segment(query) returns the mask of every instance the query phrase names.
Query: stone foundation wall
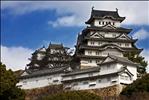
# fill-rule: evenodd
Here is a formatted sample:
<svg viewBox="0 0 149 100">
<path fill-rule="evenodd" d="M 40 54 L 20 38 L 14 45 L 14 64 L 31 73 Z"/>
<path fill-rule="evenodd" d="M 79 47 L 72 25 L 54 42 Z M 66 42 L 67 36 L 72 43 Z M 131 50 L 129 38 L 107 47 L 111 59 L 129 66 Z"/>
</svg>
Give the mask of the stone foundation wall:
<svg viewBox="0 0 149 100">
<path fill-rule="evenodd" d="M 91 93 L 95 93 L 97 95 L 102 96 L 100 97 L 113 96 L 118 96 L 120 94 L 121 90 L 121 86 L 120 85 L 116 85 L 112 86 L 103 88 L 96 89 L 84 90 L 90 92 Z"/>
</svg>

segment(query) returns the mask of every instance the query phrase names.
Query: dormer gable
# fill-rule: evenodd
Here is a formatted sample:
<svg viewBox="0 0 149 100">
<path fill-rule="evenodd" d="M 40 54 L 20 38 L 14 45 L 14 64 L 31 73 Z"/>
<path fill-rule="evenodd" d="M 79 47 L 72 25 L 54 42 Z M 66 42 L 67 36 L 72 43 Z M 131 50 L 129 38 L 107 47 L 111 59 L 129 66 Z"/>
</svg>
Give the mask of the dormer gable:
<svg viewBox="0 0 149 100">
<path fill-rule="evenodd" d="M 116 27 L 112 26 L 114 25 L 108 24 L 106 25 L 101 27 L 104 29 L 116 29 Z"/>
<path fill-rule="evenodd" d="M 95 32 L 91 34 L 90 33 L 90 37 L 95 38 L 104 38 L 99 32 Z"/>
<path fill-rule="evenodd" d="M 128 40 L 133 40 L 131 38 L 124 33 L 122 34 L 120 34 L 117 38 L 116 36 L 117 39 Z"/>
<path fill-rule="evenodd" d="M 108 57 L 101 63 L 113 62 L 115 60 L 113 59 L 109 57 Z"/>
</svg>

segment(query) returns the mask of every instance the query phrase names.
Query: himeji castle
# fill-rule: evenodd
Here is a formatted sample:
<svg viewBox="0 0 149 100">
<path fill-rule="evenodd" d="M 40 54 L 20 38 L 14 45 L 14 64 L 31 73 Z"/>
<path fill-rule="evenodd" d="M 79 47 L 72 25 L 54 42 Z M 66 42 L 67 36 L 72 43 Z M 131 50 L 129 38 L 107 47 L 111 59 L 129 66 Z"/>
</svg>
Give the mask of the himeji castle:
<svg viewBox="0 0 149 100">
<path fill-rule="evenodd" d="M 32 54 L 32 58 L 30 58 L 31 62 L 27 65 L 23 73 L 20 77 L 17 86 L 23 89 L 28 89 L 44 87 L 50 85 L 63 84 L 65 90 L 79 90 L 98 89 L 111 86 L 117 85 L 121 86 L 122 85 L 126 85 L 131 83 L 137 79 L 137 68 L 141 67 L 140 65 L 129 60 L 124 55 L 125 53 L 134 52 L 140 53 L 144 49 L 138 49 L 135 45 L 137 39 L 133 39 L 127 35 L 132 31 L 132 29 L 128 29 L 121 27 L 121 23 L 125 20 L 125 17 L 121 17 L 118 12 L 118 10 L 114 11 L 105 11 L 92 9 L 90 18 L 86 21 L 87 27 L 82 30 L 78 35 L 77 40 L 75 47 L 76 49 L 74 55 L 69 55 L 69 48 L 63 46 L 63 44 L 54 44 L 50 43 L 48 47 L 43 47 L 37 50 Z"/>
</svg>

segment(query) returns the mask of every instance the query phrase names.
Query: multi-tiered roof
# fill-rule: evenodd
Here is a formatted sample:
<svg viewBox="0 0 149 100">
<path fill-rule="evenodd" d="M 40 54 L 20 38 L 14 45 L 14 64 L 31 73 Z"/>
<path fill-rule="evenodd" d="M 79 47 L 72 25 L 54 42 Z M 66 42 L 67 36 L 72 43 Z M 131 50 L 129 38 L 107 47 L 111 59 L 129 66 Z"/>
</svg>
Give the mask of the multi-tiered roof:
<svg viewBox="0 0 149 100">
<path fill-rule="evenodd" d="M 67 52 L 69 48 L 65 47 L 61 44 L 52 44 L 50 43 L 47 49 L 44 47 L 41 48 L 35 51 L 32 55 L 31 59 L 30 59 L 31 61 L 27 66 L 25 70 L 27 73 L 27 75 L 23 75 L 21 78 L 35 77 L 44 75 L 49 74 L 60 73 L 65 72 L 71 70 L 70 66 L 72 58 L 68 52 Z"/>
<path fill-rule="evenodd" d="M 138 40 L 128 36 L 128 34 L 133 30 L 121 27 L 121 22 L 126 18 L 124 17 L 119 16 L 118 11 L 119 10 L 113 11 L 106 11 L 96 10 L 92 9 L 91 15 L 88 21 L 84 23 L 89 24 L 78 36 L 75 56 L 81 59 L 102 59 L 106 57 L 107 56 L 100 56 L 90 55 L 90 56 L 85 54 L 85 50 L 92 50 L 100 52 L 104 51 L 108 49 L 113 49 L 117 50 L 123 54 L 127 52 L 131 52 L 134 51 L 139 53 L 143 50 L 142 49 L 138 49 L 135 45 L 135 42 Z M 89 41 L 97 42 L 100 44 L 98 45 L 89 45 L 88 43 Z M 124 44 L 125 44 L 125 46 L 121 46 Z"/>
</svg>

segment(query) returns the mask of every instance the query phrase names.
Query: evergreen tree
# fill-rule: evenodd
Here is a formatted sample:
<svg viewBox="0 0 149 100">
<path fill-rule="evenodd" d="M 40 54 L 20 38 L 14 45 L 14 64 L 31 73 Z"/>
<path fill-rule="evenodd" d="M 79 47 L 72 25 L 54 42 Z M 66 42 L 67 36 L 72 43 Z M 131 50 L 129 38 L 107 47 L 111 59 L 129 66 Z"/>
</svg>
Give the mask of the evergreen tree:
<svg viewBox="0 0 149 100">
<path fill-rule="evenodd" d="M 139 78 L 131 84 L 129 84 L 126 88 L 125 87 L 121 93 L 122 95 L 131 96 L 133 94 L 140 92 L 145 92 L 149 93 L 149 74 L 147 74 L 145 75 L 140 78 Z"/>
<path fill-rule="evenodd" d="M 140 74 L 145 74 L 146 72 L 146 68 L 148 64 L 147 61 L 144 60 L 144 57 L 143 57 L 137 53 L 135 52 L 131 52 L 129 53 L 125 53 L 124 56 L 128 58 L 130 60 L 135 63 L 137 63 L 141 65 L 141 67 L 138 67 L 137 70 Z"/>
<path fill-rule="evenodd" d="M 18 82 L 14 73 L 9 69 L 10 70 L 6 70 L 6 66 L 0 62 L 0 98 L 3 100 L 24 100 L 25 94 L 26 93 L 22 90 L 20 88 L 16 87 L 17 82 Z"/>
</svg>

